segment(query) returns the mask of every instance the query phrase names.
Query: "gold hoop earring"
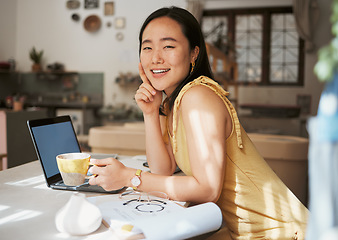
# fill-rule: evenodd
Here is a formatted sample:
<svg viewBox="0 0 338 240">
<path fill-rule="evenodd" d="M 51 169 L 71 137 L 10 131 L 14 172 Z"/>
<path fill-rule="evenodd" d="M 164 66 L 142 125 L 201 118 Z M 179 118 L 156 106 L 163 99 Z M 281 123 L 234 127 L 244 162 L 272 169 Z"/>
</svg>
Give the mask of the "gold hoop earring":
<svg viewBox="0 0 338 240">
<path fill-rule="evenodd" d="M 190 75 L 193 71 L 195 66 L 195 62 L 190 63 L 192 64 L 191 70 L 190 73 Z"/>
</svg>

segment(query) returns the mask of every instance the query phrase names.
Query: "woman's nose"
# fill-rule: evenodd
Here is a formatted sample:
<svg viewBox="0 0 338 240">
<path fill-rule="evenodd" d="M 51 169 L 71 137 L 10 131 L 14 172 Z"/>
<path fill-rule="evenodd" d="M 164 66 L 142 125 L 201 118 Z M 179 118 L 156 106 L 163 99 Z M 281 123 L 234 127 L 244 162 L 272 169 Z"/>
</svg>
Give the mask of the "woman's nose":
<svg viewBox="0 0 338 240">
<path fill-rule="evenodd" d="M 160 64 L 164 62 L 164 60 L 161 53 L 159 53 L 161 52 L 157 50 L 155 51 L 154 52 L 152 58 L 152 63 L 155 64 Z"/>
</svg>

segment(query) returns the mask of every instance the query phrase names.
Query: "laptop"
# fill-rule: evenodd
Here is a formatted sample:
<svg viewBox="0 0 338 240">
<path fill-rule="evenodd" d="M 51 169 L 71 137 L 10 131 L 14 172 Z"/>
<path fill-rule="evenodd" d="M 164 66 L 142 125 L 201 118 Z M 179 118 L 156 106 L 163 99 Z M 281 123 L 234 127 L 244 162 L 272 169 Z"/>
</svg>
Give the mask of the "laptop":
<svg viewBox="0 0 338 240">
<path fill-rule="evenodd" d="M 46 181 L 47 186 L 53 189 L 78 191 L 82 191 L 104 193 L 117 193 L 123 189 L 123 188 L 111 191 L 105 191 L 102 187 L 95 185 L 89 185 L 88 180 L 86 180 L 84 184 L 77 186 L 71 186 L 63 184 L 62 178 L 57 165 L 56 156 L 63 153 L 81 152 L 80 146 L 78 142 L 70 116 L 62 116 L 51 118 L 28 120 L 27 123 L 29 130 L 37 155 L 42 167 Z M 117 154 L 91 154 L 92 158 L 100 159 L 110 157 L 117 158 Z"/>
</svg>

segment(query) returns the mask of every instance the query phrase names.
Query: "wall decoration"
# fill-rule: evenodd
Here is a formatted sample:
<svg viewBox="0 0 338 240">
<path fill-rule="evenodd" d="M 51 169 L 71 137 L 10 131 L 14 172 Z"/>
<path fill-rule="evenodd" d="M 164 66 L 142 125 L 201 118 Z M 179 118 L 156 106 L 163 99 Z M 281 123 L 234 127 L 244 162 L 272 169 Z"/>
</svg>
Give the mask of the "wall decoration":
<svg viewBox="0 0 338 240">
<path fill-rule="evenodd" d="M 89 9 L 98 8 L 99 6 L 99 0 L 85 0 L 85 9 Z"/>
<path fill-rule="evenodd" d="M 80 19 L 80 15 L 76 13 L 75 13 L 71 15 L 72 20 L 76 21 L 77 23 Z"/>
<path fill-rule="evenodd" d="M 105 2 L 104 7 L 104 14 L 105 16 L 114 15 L 114 2 Z"/>
<path fill-rule="evenodd" d="M 80 7 L 80 2 L 77 0 L 70 0 L 66 2 L 66 7 L 69 9 L 76 9 Z"/>
<path fill-rule="evenodd" d="M 115 28 L 117 29 L 121 29 L 125 27 L 125 23 L 126 21 L 124 17 L 118 17 L 120 18 L 116 18 L 115 21 Z"/>
<path fill-rule="evenodd" d="M 84 17 L 83 25 L 84 29 L 90 33 L 94 33 L 98 31 L 101 27 L 103 25 L 108 28 L 123 29 L 126 27 L 126 17 L 119 17 L 111 18 L 110 16 L 115 15 L 115 1 L 111 0 L 106 0 L 102 2 L 104 6 L 100 7 L 100 0 L 82 0 L 66 0 L 66 7 L 69 9 L 75 9 L 79 8 L 82 3 L 84 4 L 84 9 L 95 9 L 99 10 L 103 7 L 103 12 L 101 13 L 91 14 L 86 16 L 82 16 L 78 13 L 73 11 L 70 16 L 71 20 L 75 22 L 81 22 Z M 124 33 L 120 32 L 115 32 L 115 36 L 118 41 L 122 41 L 124 38 Z M 104 20 L 104 22 L 101 21 Z"/>
<path fill-rule="evenodd" d="M 100 29 L 101 25 L 101 21 L 100 18 L 96 15 L 91 15 L 87 17 L 84 22 L 84 28 L 89 32 L 94 33 L 92 32 L 96 32 Z"/>
<path fill-rule="evenodd" d="M 124 38 L 124 37 L 123 33 L 120 32 L 116 34 L 116 38 L 118 41 L 122 41 Z"/>
</svg>

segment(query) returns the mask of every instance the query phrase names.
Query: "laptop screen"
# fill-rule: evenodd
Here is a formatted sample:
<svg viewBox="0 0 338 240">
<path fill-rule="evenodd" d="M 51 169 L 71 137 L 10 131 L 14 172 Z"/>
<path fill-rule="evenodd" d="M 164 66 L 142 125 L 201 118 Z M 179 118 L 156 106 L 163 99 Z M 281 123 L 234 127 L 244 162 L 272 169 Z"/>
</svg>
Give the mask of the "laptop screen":
<svg viewBox="0 0 338 240">
<path fill-rule="evenodd" d="M 56 156 L 63 153 L 77 152 L 81 151 L 75 134 L 73 128 L 71 121 L 67 121 L 63 122 L 55 123 L 39 126 L 32 126 L 31 130 L 35 140 L 35 146 L 37 150 L 45 172 L 47 179 L 59 173 L 56 160 Z"/>
</svg>

